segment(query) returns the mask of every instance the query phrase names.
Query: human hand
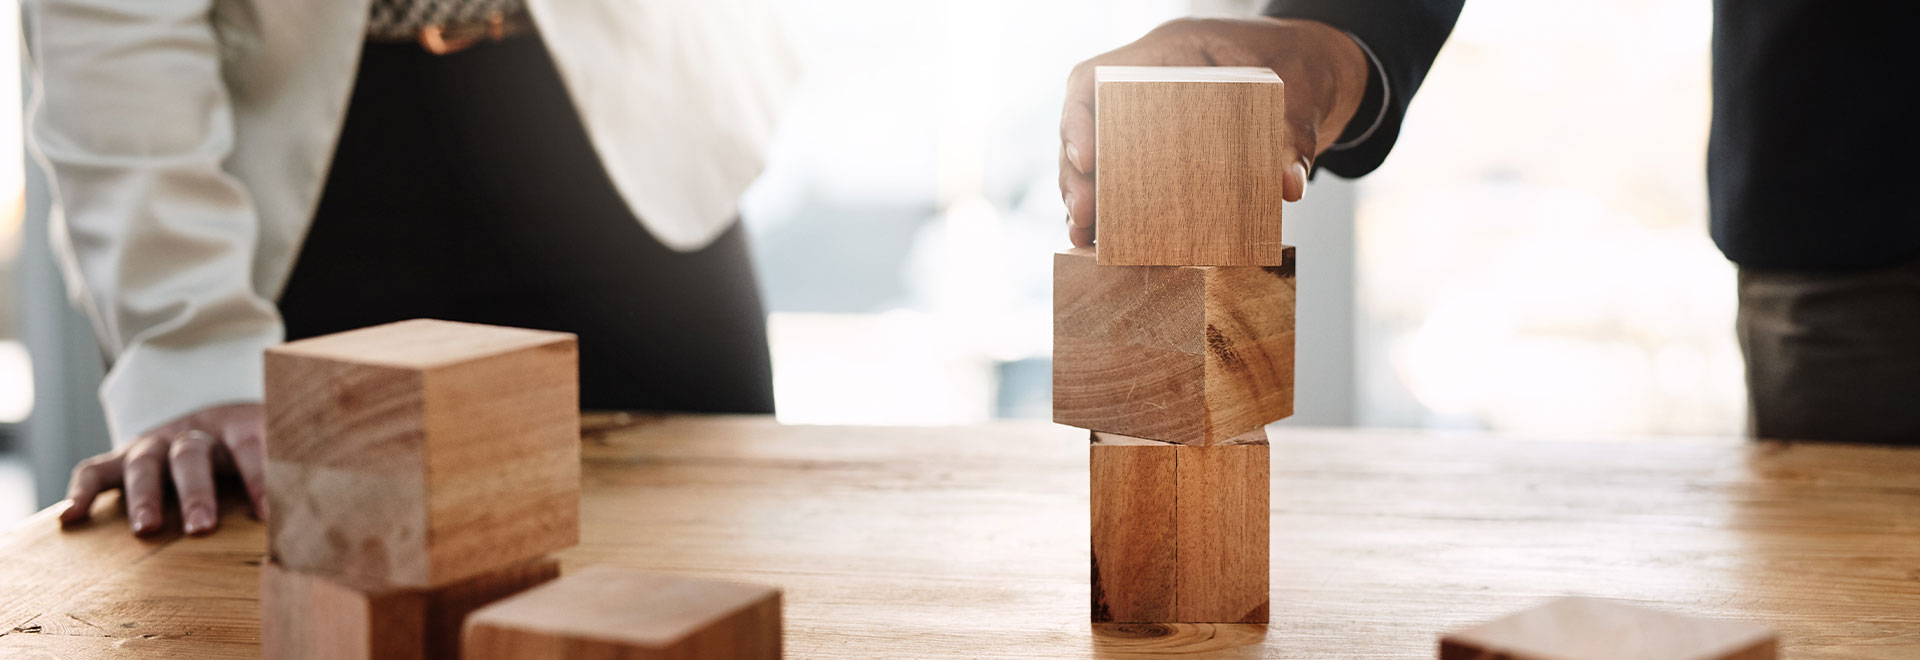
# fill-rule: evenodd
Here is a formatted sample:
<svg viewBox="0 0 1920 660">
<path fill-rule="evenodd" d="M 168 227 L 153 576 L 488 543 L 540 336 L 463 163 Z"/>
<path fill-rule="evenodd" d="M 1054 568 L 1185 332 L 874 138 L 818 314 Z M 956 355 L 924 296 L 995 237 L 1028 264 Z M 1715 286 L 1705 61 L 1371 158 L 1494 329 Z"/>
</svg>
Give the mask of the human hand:
<svg viewBox="0 0 1920 660">
<path fill-rule="evenodd" d="M 159 532 L 164 518 L 163 488 L 169 477 L 174 485 L 187 535 L 209 534 L 218 526 L 215 474 L 238 472 L 247 490 L 255 517 L 263 519 L 268 515 L 264 474 L 264 409 L 258 402 L 216 406 L 196 411 L 138 437 L 129 445 L 82 461 L 72 474 L 66 508 L 58 516 L 63 527 L 87 521 L 95 497 L 103 491 L 122 488 L 130 526 L 136 536 Z"/>
<path fill-rule="evenodd" d="M 1189 66 L 1257 66 L 1272 68 L 1285 84 L 1285 117 L 1290 144 L 1282 145 L 1282 156 L 1292 164 L 1282 174 L 1283 199 L 1297 202 L 1302 196 L 1314 159 L 1336 141 L 1359 106 L 1369 75 L 1369 63 L 1360 48 L 1344 32 L 1317 21 L 1261 17 L 1248 19 L 1180 19 L 1163 24 L 1138 40 L 1078 64 L 1069 76 L 1060 129 L 1059 184 L 1068 212 L 1069 236 L 1075 246 L 1093 245 L 1095 235 L 1095 162 L 1094 67 L 1104 65 Z"/>
</svg>

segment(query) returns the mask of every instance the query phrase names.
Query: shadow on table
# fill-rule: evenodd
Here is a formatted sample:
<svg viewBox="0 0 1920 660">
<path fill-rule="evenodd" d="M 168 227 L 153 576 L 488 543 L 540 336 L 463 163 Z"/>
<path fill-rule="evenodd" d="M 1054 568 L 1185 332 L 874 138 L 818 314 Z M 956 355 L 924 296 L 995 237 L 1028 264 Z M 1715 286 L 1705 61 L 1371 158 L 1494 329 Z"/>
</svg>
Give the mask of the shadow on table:
<svg viewBox="0 0 1920 660">
<path fill-rule="evenodd" d="M 1209 657 L 1226 658 L 1256 658 L 1262 655 L 1261 644 L 1267 636 L 1268 626 L 1263 624 L 1175 624 L 1153 623 L 1092 623 L 1094 657 L 1099 658 L 1124 658 L 1138 656 L 1159 656 L 1173 654 L 1210 653 Z"/>
</svg>

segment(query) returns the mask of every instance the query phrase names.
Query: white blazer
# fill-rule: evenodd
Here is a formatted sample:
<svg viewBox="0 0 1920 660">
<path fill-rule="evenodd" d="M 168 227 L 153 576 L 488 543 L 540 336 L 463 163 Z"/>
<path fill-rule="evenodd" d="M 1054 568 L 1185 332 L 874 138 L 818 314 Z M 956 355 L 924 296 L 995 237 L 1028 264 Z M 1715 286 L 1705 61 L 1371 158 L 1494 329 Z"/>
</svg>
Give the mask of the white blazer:
<svg viewBox="0 0 1920 660">
<path fill-rule="evenodd" d="M 370 0 L 25 0 L 39 82 L 29 116 L 30 137 L 54 185 L 54 242 L 76 303 L 91 319 L 105 353 L 114 360 L 100 391 L 116 446 L 181 415 L 210 405 L 261 400 L 263 349 L 283 341 L 283 327 L 275 306 L 314 212 L 353 86 Z M 704 246 L 730 225 L 738 197 L 760 170 L 775 120 L 775 106 L 797 72 L 767 8 L 758 0 L 528 0 L 528 9 L 542 33 L 610 179 L 647 229 L 664 244 L 685 251 Z"/>
</svg>

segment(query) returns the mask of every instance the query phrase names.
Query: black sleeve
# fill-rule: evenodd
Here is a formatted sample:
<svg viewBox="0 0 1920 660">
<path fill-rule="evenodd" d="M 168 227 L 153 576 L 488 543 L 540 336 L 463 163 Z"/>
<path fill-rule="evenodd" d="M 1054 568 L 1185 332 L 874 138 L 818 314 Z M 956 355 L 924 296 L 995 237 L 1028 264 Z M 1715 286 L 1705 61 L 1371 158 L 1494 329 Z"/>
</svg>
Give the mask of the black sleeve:
<svg viewBox="0 0 1920 660">
<path fill-rule="evenodd" d="M 1465 0 L 1271 0 L 1263 13 L 1268 16 L 1317 20 L 1355 36 L 1369 54 L 1371 72 L 1361 107 L 1334 148 L 1319 156 L 1314 165 L 1346 177 L 1360 177 L 1379 167 L 1395 143 L 1406 109 L 1454 26 Z"/>
</svg>

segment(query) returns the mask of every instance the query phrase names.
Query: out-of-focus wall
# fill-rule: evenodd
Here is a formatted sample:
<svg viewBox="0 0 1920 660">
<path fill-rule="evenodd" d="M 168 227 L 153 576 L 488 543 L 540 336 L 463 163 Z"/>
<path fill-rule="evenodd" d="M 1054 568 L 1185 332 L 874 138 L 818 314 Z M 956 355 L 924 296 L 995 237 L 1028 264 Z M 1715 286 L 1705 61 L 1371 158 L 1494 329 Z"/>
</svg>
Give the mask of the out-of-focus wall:
<svg viewBox="0 0 1920 660">
<path fill-rule="evenodd" d="M 1744 391 L 1732 322 L 1735 303 L 1732 269 L 1707 238 L 1704 155 L 1709 115 L 1710 3 L 1687 0 L 1633 0 L 1603 3 L 1538 3 L 1521 0 L 1473 0 L 1414 103 L 1394 154 L 1359 187 L 1361 422 L 1370 425 L 1463 427 L 1534 432 L 1735 434 L 1744 421 Z"/>
</svg>

